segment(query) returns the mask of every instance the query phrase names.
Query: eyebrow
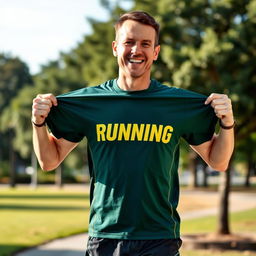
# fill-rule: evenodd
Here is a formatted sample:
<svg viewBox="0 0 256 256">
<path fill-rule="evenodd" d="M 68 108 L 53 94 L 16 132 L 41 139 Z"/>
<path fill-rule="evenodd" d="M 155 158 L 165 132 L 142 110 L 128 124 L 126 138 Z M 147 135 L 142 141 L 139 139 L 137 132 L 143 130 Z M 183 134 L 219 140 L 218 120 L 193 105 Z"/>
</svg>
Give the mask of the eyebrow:
<svg viewBox="0 0 256 256">
<path fill-rule="evenodd" d="M 143 40 L 143 42 L 152 43 L 152 40 Z"/>
<path fill-rule="evenodd" d="M 142 40 L 142 42 L 152 43 L 152 40 L 148 39 L 144 39 L 146 40 Z M 130 40 L 134 41 L 136 39 L 132 38 L 125 38 L 124 41 Z"/>
</svg>

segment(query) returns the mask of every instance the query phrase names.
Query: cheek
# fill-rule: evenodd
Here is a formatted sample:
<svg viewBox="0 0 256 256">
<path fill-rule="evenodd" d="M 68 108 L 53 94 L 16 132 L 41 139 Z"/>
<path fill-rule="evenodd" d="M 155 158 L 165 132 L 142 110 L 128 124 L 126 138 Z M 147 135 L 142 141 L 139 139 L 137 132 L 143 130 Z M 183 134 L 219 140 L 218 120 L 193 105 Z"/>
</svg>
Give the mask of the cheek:
<svg viewBox="0 0 256 256">
<path fill-rule="evenodd" d="M 126 54 L 127 54 L 127 49 L 121 46 L 118 46 L 116 49 L 116 51 L 117 55 L 122 56 Z"/>
</svg>

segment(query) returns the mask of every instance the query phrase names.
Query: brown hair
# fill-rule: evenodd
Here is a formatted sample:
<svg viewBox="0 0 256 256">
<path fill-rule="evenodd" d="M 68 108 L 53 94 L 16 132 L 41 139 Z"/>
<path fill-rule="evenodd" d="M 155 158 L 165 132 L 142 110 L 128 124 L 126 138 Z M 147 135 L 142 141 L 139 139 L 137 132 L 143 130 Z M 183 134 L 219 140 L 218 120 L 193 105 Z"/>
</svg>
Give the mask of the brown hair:
<svg viewBox="0 0 256 256">
<path fill-rule="evenodd" d="M 145 25 L 148 25 L 154 28 L 156 33 L 155 40 L 155 46 L 159 44 L 159 36 L 160 26 L 152 16 L 147 13 L 143 11 L 131 11 L 133 12 L 129 12 L 122 15 L 116 23 L 114 27 L 117 35 L 118 30 L 126 20 L 131 20 L 136 21 Z"/>
</svg>

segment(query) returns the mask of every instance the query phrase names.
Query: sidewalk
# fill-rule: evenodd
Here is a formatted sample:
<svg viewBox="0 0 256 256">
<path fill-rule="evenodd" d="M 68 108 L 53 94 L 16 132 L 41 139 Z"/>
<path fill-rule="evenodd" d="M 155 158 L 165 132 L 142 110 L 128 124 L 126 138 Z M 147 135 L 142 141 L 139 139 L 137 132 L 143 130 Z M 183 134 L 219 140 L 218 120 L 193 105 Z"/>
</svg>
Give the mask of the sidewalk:
<svg viewBox="0 0 256 256">
<path fill-rule="evenodd" d="M 87 234 L 82 234 L 80 235 L 76 235 L 69 237 L 55 240 L 46 244 L 36 247 L 14 255 L 19 256 L 85 256 L 85 251 L 87 238 Z"/>
<path fill-rule="evenodd" d="M 85 251 L 87 239 L 88 238 L 87 234 L 82 234 L 60 239 L 58 239 L 43 245 L 37 247 L 32 249 L 29 249 L 23 252 L 14 255 L 17 256 L 85 256 Z M 230 202 L 231 206 L 230 208 L 231 212 L 241 211 L 253 208 L 255 208 L 256 206 L 255 194 L 251 193 L 244 193 L 232 192 L 230 198 Z M 198 218 L 217 214 L 217 208 L 211 208 L 207 209 L 202 209 L 194 211 L 185 212 L 180 214 L 182 220 L 189 219 Z M 188 191 L 184 191 L 183 194 L 191 195 L 192 197 L 201 196 L 205 196 L 206 198 L 212 196 L 214 192 Z M 215 193 L 216 197 L 219 195 Z"/>
</svg>

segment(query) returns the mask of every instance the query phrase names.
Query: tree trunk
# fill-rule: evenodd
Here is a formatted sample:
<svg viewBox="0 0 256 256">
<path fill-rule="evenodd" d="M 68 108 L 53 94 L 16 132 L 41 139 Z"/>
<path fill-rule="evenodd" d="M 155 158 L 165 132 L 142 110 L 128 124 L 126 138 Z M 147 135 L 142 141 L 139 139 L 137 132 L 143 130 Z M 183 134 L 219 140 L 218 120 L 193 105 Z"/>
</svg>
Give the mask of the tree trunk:
<svg viewBox="0 0 256 256">
<path fill-rule="evenodd" d="M 247 167 L 245 180 L 245 184 L 244 184 L 246 188 L 250 187 L 251 183 L 250 185 L 250 178 L 253 167 L 253 159 L 252 154 L 249 154 L 248 156 L 247 163 Z"/>
<path fill-rule="evenodd" d="M 3 160 L 3 152 L 2 147 L 3 149 L 3 144 L 0 144 L 0 164 Z M 0 142 L 4 141 L 3 140 L 2 138 L 2 134 L 0 131 Z"/>
<path fill-rule="evenodd" d="M 204 187 L 208 187 L 208 176 L 207 169 L 208 165 L 203 161 L 202 162 L 203 177 L 203 182 L 202 186 Z"/>
<path fill-rule="evenodd" d="M 225 234 L 230 234 L 229 221 L 229 200 L 230 186 L 231 170 L 230 165 L 228 169 L 226 172 L 222 172 L 220 176 L 219 192 L 220 194 L 219 208 L 218 225 L 217 233 L 220 234 L 224 235 Z"/>
<path fill-rule="evenodd" d="M 13 139 L 13 135 L 12 131 L 9 131 L 9 158 L 10 174 L 10 179 L 9 184 L 12 188 L 16 187 L 16 158 L 15 151 L 14 151 L 12 143 Z"/>
<path fill-rule="evenodd" d="M 37 159 L 35 154 L 33 150 L 32 152 L 31 157 L 31 165 L 33 169 L 33 172 L 31 178 L 31 187 L 34 189 L 36 189 L 38 184 L 37 177 Z"/>
<path fill-rule="evenodd" d="M 190 187 L 193 188 L 197 188 L 198 186 L 197 163 L 198 165 L 198 156 L 195 152 L 191 150 L 189 153 L 189 168 L 191 172 L 191 178 Z"/>
<path fill-rule="evenodd" d="M 62 171 L 62 167 L 63 166 L 59 165 L 56 170 L 55 179 L 55 185 L 56 183 L 57 187 L 62 188 L 63 186 L 63 178 Z"/>
</svg>

